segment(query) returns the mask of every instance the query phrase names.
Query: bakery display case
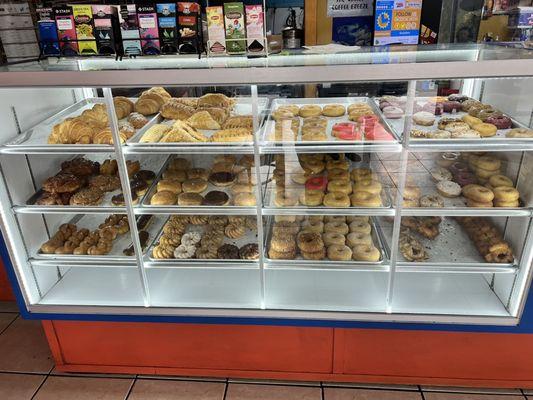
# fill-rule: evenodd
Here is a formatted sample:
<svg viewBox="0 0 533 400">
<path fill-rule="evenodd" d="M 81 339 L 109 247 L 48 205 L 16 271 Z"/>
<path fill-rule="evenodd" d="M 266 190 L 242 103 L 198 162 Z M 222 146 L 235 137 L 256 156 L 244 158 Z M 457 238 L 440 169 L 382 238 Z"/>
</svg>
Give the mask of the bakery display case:
<svg viewBox="0 0 533 400">
<path fill-rule="evenodd" d="M 24 301 L 30 313 L 192 316 L 429 322 L 513 325 L 519 322 L 530 285 L 533 250 L 532 207 L 533 151 L 532 110 L 533 66 L 530 53 L 463 48 L 431 55 L 382 53 L 340 54 L 338 63 L 319 55 L 278 56 L 270 59 L 194 60 L 178 58 L 127 60 L 121 65 L 104 59 L 64 61 L 0 72 L 0 106 L 7 123 L 0 146 L 2 231 Z M 324 98 L 325 89 L 334 84 L 337 94 Z M 367 94 L 349 92 L 363 83 Z M 500 68 L 495 72 L 492 64 L 499 57 Z M 438 88 L 445 81 L 449 94 Z"/>
</svg>

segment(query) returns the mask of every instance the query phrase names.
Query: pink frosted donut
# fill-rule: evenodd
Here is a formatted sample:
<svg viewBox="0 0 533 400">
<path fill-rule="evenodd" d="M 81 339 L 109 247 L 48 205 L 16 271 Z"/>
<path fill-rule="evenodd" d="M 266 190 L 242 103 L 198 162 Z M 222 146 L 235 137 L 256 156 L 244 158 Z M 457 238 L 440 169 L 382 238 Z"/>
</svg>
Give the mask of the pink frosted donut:
<svg viewBox="0 0 533 400">
<path fill-rule="evenodd" d="M 386 118 L 393 119 L 398 119 L 403 117 L 404 113 L 402 109 L 398 107 L 390 106 L 386 107 L 385 106 L 382 110 Z"/>
<path fill-rule="evenodd" d="M 496 116 L 491 116 L 486 119 L 485 122 L 491 124 L 495 125 L 498 129 L 506 129 L 511 128 L 512 124 L 512 122 L 510 118 L 504 115 L 494 115 Z"/>
</svg>

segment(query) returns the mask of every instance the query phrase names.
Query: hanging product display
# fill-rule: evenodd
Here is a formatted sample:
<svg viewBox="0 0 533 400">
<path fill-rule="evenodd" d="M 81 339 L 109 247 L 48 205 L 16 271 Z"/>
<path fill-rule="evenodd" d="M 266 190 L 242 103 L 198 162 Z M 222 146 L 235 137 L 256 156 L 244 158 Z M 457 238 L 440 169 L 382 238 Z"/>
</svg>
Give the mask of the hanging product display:
<svg viewBox="0 0 533 400">
<path fill-rule="evenodd" d="M 208 38 L 208 52 L 211 54 L 224 54 L 226 51 L 225 32 L 224 25 L 224 19 L 223 10 L 222 6 L 215 6 L 211 7 L 207 7 L 206 10 L 207 18 Z"/>
<path fill-rule="evenodd" d="M 177 2 L 178 28 L 178 50 L 180 54 L 195 54 L 200 52 L 201 43 L 199 36 L 198 20 L 200 13 L 200 5 L 195 2 Z"/>
<path fill-rule="evenodd" d="M 227 52 L 230 54 L 240 54 L 245 53 L 246 47 L 246 33 L 244 17 L 244 6 L 242 2 L 234 2 L 230 3 L 224 3 L 224 11 L 226 35 L 227 47 Z"/>
<path fill-rule="evenodd" d="M 137 5 L 137 13 L 142 53 L 146 55 L 155 55 L 160 54 L 160 46 L 157 15 L 155 6 L 150 4 L 144 5 Z"/>
<path fill-rule="evenodd" d="M 94 30 L 92 9 L 90 5 L 73 5 L 72 7 L 78 44 L 78 50 L 80 55 L 94 55 L 98 53 L 94 34 Z"/>
<path fill-rule="evenodd" d="M 78 46 L 76 32 L 72 7 L 68 6 L 63 6 L 61 7 L 54 7 L 53 11 L 55 18 L 61 55 L 72 56 L 78 54 Z"/>
<path fill-rule="evenodd" d="M 136 4 L 128 4 L 126 5 L 121 5 L 119 14 L 120 30 L 125 55 L 131 56 L 140 55 L 142 54 L 141 47 L 139 26 L 137 17 Z"/>
<path fill-rule="evenodd" d="M 53 16 L 53 12 L 52 8 L 44 8 L 36 10 L 39 18 L 37 25 L 39 40 L 40 54 L 47 56 L 58 56 L 60 53 L 57 29 Z"/>
<path fill-rule="evenodd" d="M 94 22 L 94 37 L 95 35 L 98 50 L 98 54 L 103 55 L 118 54 L 122 54 L 123 51 L 120 39 L 120 33 L 117 7 L 106 5 L 92 5 L 92 10 Z"/>
<path fill-rule="evenodd" d="M 251 53 L 262 53 L 265 49 L 264 17 L 263 8 L 261 5 L 245 5 L 246 19 L 247 45 L 247 51 Z"/>
<path fill-rule="evenodd" d="M 377 0 L 376 5 L 374 35 L 374 45 L 403 44 L 417 44 L 419 36 L 421 10 L 422 6 L 422 0 Z"/>
<path fill-rule="evenodd" d="M 159 36 L 161 47 L 161 54 L 173 54 L 177 53 L 177 36 L 176 13 L 176 3 L 164 3 L 156 5 L 159 28 Z"/>
</svg>

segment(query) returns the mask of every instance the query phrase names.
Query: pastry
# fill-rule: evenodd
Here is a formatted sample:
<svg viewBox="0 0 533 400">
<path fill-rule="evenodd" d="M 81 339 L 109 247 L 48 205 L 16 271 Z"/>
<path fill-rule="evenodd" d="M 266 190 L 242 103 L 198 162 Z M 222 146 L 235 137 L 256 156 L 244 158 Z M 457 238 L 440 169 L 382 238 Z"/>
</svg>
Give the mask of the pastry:
<svg viewBox="0 0 533 400">
<path fill-rule="evenodd" d="M 229 244 L 225 244 L 218 248 L 217 253 L 217 257 L 220 259 L 238 259 L 240 258 L 239 253 L 239 249 L 237 246 Z"/>
<path fill-rule="evenodd" d="M 146 181 L 138 179 L 132 179 L 130 182 L 130 187 L 132 192 L 134 192 L 139 196 L 141 196 L 145 194 L 148 188 L 148 184 Z"/>
<path fill-rule="evenodd" d="M 112 204 L 118 206 L 125 206 L 125 200 L 124 196 L 121 192 L 120 194 L 113 196 L 111 199 Z M 136 193 L 132 191 L 131 195 L 132 199 L 132 204 L 137 204 L 139 199 Z"/>
<path fill-rule="evenodd" d="M 164 135 L 171 129 L 171 125 L 159 124 L 155 124 L 150 127 L 142 136 L 139 141 L 141 143 L 148 143 L 159 142 Z"/>
<path fill-rule="evenodd" d="M 104 194 L 100 189 L 95 187 L 91 188 L 82 189 L 74 194 L 70 199 L 70 205 L 75 206 L 92 206 L 100 204 L 103 200 Z"/>
<path fill-rule="evenodd" d="M 60 172 L 60 173 L 52 177 L 46 179 L 43 183 L 43 189 L 47 192 L 54 193 L 58 193 L 73 192 L 77 190 L 82 186 L 82 182 L 79 177 L 70 173 Z"/>
<path fill-rule="evenodd" d="M 113 136 L 110 128 L 103 128 L 105 129 L 101 130 L 93 136 L 92 141 L 93 143 L 98 144 L 108 144 L 110 145 L 114 143 Z M 119 132 L 120 142 L 123 143 L 128 139 L 128 136 L 124 133 L 120 131 Z"/>
<path fill-rule="evenodd" d="M 143 115 L 150 115 L 155 114 L 159 111 L 163 104 L 171 98 L 170 94 L 160 87 L 154 87 L 142 93 L 141 95 L 135 104 L 135 111 Z"/>
<path fill-rule="evenodd" d="M 340 104 L 328 104 L 322 107 L 322 115 L 329 117 L 338 117 L 343 116 L 346 112 L 346 110 L 344 106 Z"/>
<path fill-rule="evenodd" d="M 119 177 L 115 175 L 97 175 L 90 178 L 87 185 L 91 188 L 97 188 L 104 192 L 109 192 L 117 190 L 121 187 L 121 183 Z"/>
<path fill-rule="evenodd" d="M 156 176 L 154 172 L 149 170 L 140 170 L 134 174 L 132 178 L 136 180 L 143 180 L 147 182 L 148 184 L 152 183 Z"/>
<path fill-rule="evenodd" d="M 223 187 L 230 186 L 234 184 L 236 178 L 234 174 L 230 172 L 214 172 L 216 173 L 212 173 L 209 177 L 209 180 L 212 184 L 216 186 Z"/>
<path fill-rule="evenodd" d="M 202 133 L 184 121 L 176 120 L 170 130 L 166 132 L 160 140 L 160 142 L 205 142 L 209 139 Z"/>
<path fill-rule="evenodd" d="M 127 119 L 127 120 L 135 129 L 139 129 L 145 126 L 148 122 L 147 118 L 143 115 L 137 112 L 133 112 L 131 113 L 130 113 Z"/>
<path fill-rule="evenodd" d="M 490 137 L 495 135 L 497 131 L 497 127 L 495 125 L 488 123 L 482 123 L 473 126 L 473 129 L 478 132 L 483 137 Z"/>
<path fill-rule="evenodd" d="M 151 206 L 152 205 L 175 205 L 177 201 L 177 195 L 174 193 L 170 191 L 159 191 L 153 195 L 150 201 Z"/>
<path fill-rule="evenodd" d="M 220 125 L 221 125 L 225 122 L 229 115 L 228 109 L 224 108 L 216 107 L 198 107 L 196 112 L 206 111 L 210 115 L 212 119 L 218 123 Z"/>
<path fill-rule="evenodd" d="M 211 136 L 210 141 L 215 142 L 249 142 L 253 141 L 252 129 L 247 128 L 237 128 L 233 129 L 223 129 L 216 132 Z"/>
<path fill-rule="evenodd" d="M 182 192 L 182 186 L 179 180 L 173 179 L 161 179 L 157 184 L 157 191 L 170 191 L 176 194 L 178 194 Z"/>
<path fill-rule="evenodd" d="M 217 93 L 210 93 L 202 96 L 198 99 L 197 104 L 197 108 L 204 107 L 210 107 L 231 108 L 235 105 L 235 101 L 228 97 L 223 94 Z"/>
<path fill-rule="evenodd" d="M 299 112 L 299 116 L 303 118 L 314 117 L 316 116 L 320 116 L 322 112 L 322 107 L 318 105 L 310 104 L 306 105 L 304 105 L 300 107 Z"/>
<path fill-rule="evenodd" d="M 194 128 L 198 129 L 213 130 L 217 130 L 221 129 L 220 124 L 214 120 L 212 116 L 206 111 L 197 112 L 187 119 L 187 123 Z"/>
<path fill-rule="evenodd" d="M 206 190 L 207 188 L 207 181 L 197 178 L 195 179 L 189 179 L 182 183 L 182 188 L 183 192 L 194 193 L 200 193 Z"/>
<path fill-rule="evenodd" d="M 105 175 L 116 175 L 118 172 L 118 165 L 116 160 L 111 159 L 107 159 L 100 165 L 99 170 L 100 174 Z"/>
<path fill-rule="evenodd" d="M 458 184 L 454 182 L 444 180 L 446 181 L 439 181 L 436 186 L 436 188 L 439 193 L 440 194 L 445 197 L 453 198 L 454 197 L 458 197 L 461 193 L 461 186 Z"/>
<path fill-rule="evenodd" d="M 89 160 L 82 157 L 78 157 L 74 159 L 67 161 L 61 163 L 61 172 L 65 173 L 69 173 L 75 175 L 79 177 L 84 177 L 95 174 L 99 171 L 100 165 L 98 162 L 94 162 Z"/>
<path fill-rule="evenodd" d="M 416 113 L 413 115 L 413 121 L 418 125 L 429 126 L 433 125 L 435 121 L 435 117 L 433 113 L 430 113 L 425 111 L 421 111 Z"/>
<path fill-rule="evenodd" d="M 239 250 L 239 255 L 241 259 L 250 260 L 257 260 L 259 257 L 259 253 L 258 244 L 256 243 L 250 243 L 243 245 Z"/>
<path fill-rule="evenodd" d="M 228 129 L 243 128 L 252 129 L 253 127 L 253 118 L 250 114 L 245 116 L 231 116 L 225 120 L 225 121 L 222 126 L 223 129 Z"/>
<path fill-rule="evenodd" d="M 119 120 L 127 117 L 131 113 L 133 112 L 134 108 L 134 104 L 132 101 L 125 97 L 121 96 L 117 96 L 113 98 L 114 108 L 115 106 L 115 112 Z"/>
<path fill-rule="evenodd" d="M 533 131 L 532 129 L 522 128 L 515 128 L 506 133 L 506 137 L 515 138 L 533 138 Z"/>
<path fill-rule="evenodd" d="M 210 191 L 205 195 L 203 200 L 202 205 L 211 206 L 224 206 L 229 204 L 229 196 L 225 193 L 221 191 Z"/>
<path fill-rule="evenodd" d="M 168 119 L 185 120 L 191 117 L 196 111 L 195 107 L 188 106 L 182 102 L 177 98 L 171 98 L 162 105 L 160 110 L 161 116 Z"/>
<path fill-rule="evenodd" d="M 178 196 L 177 201 L 179 206 L 188 206 L 201 205 L 203 201 L 203 198 L 200 194 L 196 193 L 188 192 L 190 193 L 180 193 Z"/>
</svg>

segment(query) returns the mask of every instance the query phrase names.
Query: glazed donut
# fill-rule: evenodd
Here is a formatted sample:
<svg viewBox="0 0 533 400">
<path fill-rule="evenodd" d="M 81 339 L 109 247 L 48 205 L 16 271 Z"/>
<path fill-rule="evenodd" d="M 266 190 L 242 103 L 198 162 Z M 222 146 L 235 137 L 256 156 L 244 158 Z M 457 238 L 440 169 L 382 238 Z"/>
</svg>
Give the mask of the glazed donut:
<svg viewBox="0 0 533 400">
<path fill-rule="evenodd" d="M 311 253 L 321 251 L 324 247 L 324 243 L 320 234 L 315 232 L 300 232 L 297 236 L 297 242 L 298 248 L 302 251 Z"/>
<path fill-rule="evenodd" d="M 328 183 L 327 188 L 328 192 L 339 192 L 348 195 L 352 193 L 352 187 L 350 181 L 344 180 L 333 180 Z"/>
<path fill-rule="evenodd" d="M 186 171 L 188 180 L 189 179 L 197 179 L 199 178 L 207 181 L 209 177 L 209 173 L 206 169 L 202 168 L 193 168 Z"/>
<path fill-rule="evenodd" d="M 457 139 L 480 138 L 481 138 L 481 136 L 479 132 L 473 129 L 466 129 L 468 130 L 464 130 L 456 131 L 451 133 L 451 138 Z"/>
<path fill-rule="evenodd" d="M 333 222 L 346 223 L 346 217 L 344 216 L 325 216 L 324 218 L 324 222 Z"/>
<path fill-rule="evenodd" d="M 522 128 L 515 128 L 506 133 L 506 137 L 515 138 L 532 138 L 533 136 L 533 131 L 532 129 Z"/>
<path fill-rule="evenodd" d="M 518 190 L 513 187 L 501 186 L 500 187 L 496 187 L 492 190 L 494 195 L 494 201 L 501 202 L 509 203 L 510 202 L 514 202 L 518 200 L 520 196 Z"/>
<path fill-rule="evenodd" d="M 472 99 L 468 99 L 462 102 L 462 111 L 464 111 L 468 112 L 471 107 L 478 106 L 482 104 L 482 103 L 477 100 Z"/>
<path fill-rule="evenodd" d="M 207 188 L 207 181 L 199 178 L 194 178 L 196 179 L 189 179 L 184 182 L 183 181 L 182 188 L 183 192 L 188 193 L 200 193 L 206 190 Z"/>
<path fill-rule="evenodd" d="M 326 166 L 326 170 L 341 169 L 347 171 L 349 170 L 350 165 L 349 161 L 345 160 L 328 160 Z"/>
<path fill-rule="evenodd" d="M 486 108 L 488 109 L 482 109 L 478 112 L 476 117 L 480 119 L 484 122 L 488 122 L 486 120 L 491 117 L 501 116 L 502 115 L 501 112 L 491 108 Z"/>
<path fill-rule="evenodd" d="M 495 197 L 493 192 L 489 189 L 483 186 L 473 184 L 462 187 L 462 194 L 469 199 L 482 203 L 487 203 L 492 201 Z"/>
<path fill-rule="evenodd" d="M 295 116 L 297 116 L 299 113 L 300 106 L 293 104 L 287 104 L 285 105 L 281 105 L 277 110 L 289 111 L 290 112 Z"/>
<path fill-rule="evenodd" d="M 302 205 L 313 207 L 322 205 L 324 196 L 324 194 L 322 190 L 307 190 L 307 189 L 301 193 L 299 197 L 299 200 Z"/>
<path fill-rule="evenodd" d="M 382 189 L 382 185 L 379 181 L 371 179 L 366 179 L 364 180 L 360 180 L 355 182 L 353 186 L 353 191 L 363 191 L 378 195 L 381 193 Z"/>
<path fill-rule="evenodd" d="M 309 252 L 301 251 L 301 254 L 304 259 L 309 260 L 321 260 L 325 258 L 326 254 L 326 250 L 327 249 L 323 248 L 316 252 Z"/>
<path fill-rule="evenodd" d="M 309 232 L 323 233 L 324 231 L 324 223 L 321 221 L 307 221 L 307 223 L 302 226 L 302 230 Z"/>
<path fill-rule="evenodd" d="M 487 181 L 491 176 L 496 175 L 500 173 L 500 170 L 493 170 L 495 171 L 488 170 L 478 167 L 477 167 L 475 171 L 476 176 L 479 180 L 483 181 Z"/>
<path fill-rule="evenodd" d="M 347 224 L 342 222 L 327 222 L 324 226 L 324 231 L 327 232 L 333 232 L 338 233 L 344 235 L 348 234 L 350 230 Z"/>
<path fill-rule="evenodd" d="M 330 245 L 327 249 L 327 256 L 330 260 L 335 261 L 347 261 L 351 260 L 352 256 L 352 251 L 348 246 L 344 245 L 336 244 L 332 244 L 334 245 Z"/>
<path fill-rule="evenodd" d="M 304 131 L 302 128 L 302 141 L 323 141 L 327 140 L 327 136 L 325 131 L 323 128 L 319 127 L 310 127 Z"/>
<path fill-rule="evenodd" d="M 270 248 L 268 252 L 268 255 L 270 259 L 276 259 L 287 260 L 294 259 L 296 256 L 296 252 L 295 250 L 287 252 L 280 252 Z"/>
<path fill-rule="evenodd" d="M 350 207 L 350 198 L 346 194 L 339 192 L 330 192 L 324 196 L 323 203 L 326 207 Z"/>
<path fill-rule="evenodd" d="M 463 122 L 467 123 L 471 128 L 474 126 L 483 122 L 482 120 L 476 117 L 466 114 L 461 118 Z"/>
<path fill-rule="evenodd" d="M 356 168 L 352 170 L 351 175 L 352 180 L 355 181 L 373 179 L 373 173 L 371 169 L 362 167 L 360 168 Z"/>
<path fill-rule="evenodd" d="M 357 207 L 382 207 L 382 202 L 380 196 L 368 192 L 362 191 L 355 191 L 350 197 L 351 202 L 352 206 Z"/>
<path fill-rule="evenodd" d="M 322 115 L 329 117 L 339 117 L 345 114 L 346 111 L 344 106 L 339 104 L 327 104 L 329 105 L 325 105 L 322 109 Z"/>
<path fill-rule="evenodd" d="M 370 218 L 367 216 L 347 216 L 346 219 L 347 223 L 351 223 L 355 221 L 364 222 L 369 222 Z"/>
<path fill-rule="evenodd" d="M 444 203 L 442 198 L 440 196 L 436 195 L 426 195 L 421 197 L 419 201 L 421 207 L 436 208 L 440 208 L 444 207 Z"/>
<path fill-rule="evenodd" d="M 343 180 L 348 180 L 350 179 L 350 175 L 349 171 L 337 168 L 333 168 L 335 169 L 329 169 L 327 172 L 327 178 L 330 180 L 340 179 Z"/>
<path fill-rule="evenodd" d="M 305 184 L 308 178 L 308 177 L 307 173 L 303 172 L 298 172 L 296 173 L 291 173 L 290 176 L 291 179 L 294 183 L 302 185 Z"/>
<path fill-rule="evenodd" d="M 323 162 L 324 161 L 311 159 L 306 161 L 302 162 L 302 167 L 304 171 L 312 174 L 318 174 L 324 171 L 325 167 L 325 163 Z"/>
<path fill-rule="evenodd" d="M 324 216 L 320 215 L 309 215 L 311 216 L 307 216 L 307 221 L 315 222 L 320 221 L 324 222 Z M 305 220 L 305 217 L 304 218 Z"/>
<path fill-rule="evenodd" d="M 195 245 L 200 242 L 201 238 L 201 237 L 200 233 L 196 232 L 191 232 L 184 234 L 181 239 L 181 244 L 188 246 L 193 245 Z"/>
<path fill-rule="evenodd" d="M 357 245 L 353 247 L 353 259 L 357 261 L 363 261 L 376 262 L 380 260 L 381 254 L 379 250 L 372 245 Z"/>
<path fill-rule="evenodd" d="M 466 203 L 468 207 L 481 208 L 488 208 L 493 207 L 493 203 L 492 201 L 486 202 L 481 202 L 473 200 L 474 199 L 467 198 L 466 201 L 467 199 Z"/>
<path fill-rule="evenodd" d="M 294 223 L 296 220 L 296 216 L 294 215 L 275 215 L 274 218 L 275 222 L 289 222 Z"/>
<path fill-rule="evenodd" d="M 234 199 L 234 205 L 237 206 L 255 206 L 256 204 L 256 198 L 255 194 L 249 193 L 244 193 L 244 192 L 236 195 Z"/>
<path fill-rule="evenodd" d="M 274 199 L 274 205 L 278 207 L 281 207 L 294 206 L 298 205 L 298 197 L 295 193 L 287 191 L 278 191 L 275 196 Z"/>
<path fill-rule="evenodd" d="M 494 201 L 494 206 L 497 207 L 502 207 L 515 208 L 520 206 L 519 200 L 515 200 L 515 201 L 506 202 L 500 201 Z"/>
<path fill-rule="evenodd" d="M 350 232 L 346 237 L 347 242 L 349 246 L 353 248 L 354 246 L 361 245 L 371 245 L 373 244 L 371 236 L 367 234 L 360 232 Z"/>
<path fill-rule="evenodd" d="M 512 180 L 505 176 L 503 175 L 497 174 L 489 177 L 489 182 L 491 186 L 495 188 L 500 187 L 514 187 Z"/>
<path fill-rule="evenodd" d="M 404 189 L 403 194 L 403 198 L 409 200 L 415 200 L 419 199 L 421 195 L 421 191 L 420 187 L 416 186 L 405 186 Z"/>
<path fill-rule="evenodd" d="M 194 255 L 196 251 L 196 247 L 193 245 L 188 245 L 182 244 L 175 249 L 173 254 L 175 259 L 185 259 L 192 258 Z"/>
<path fill-rule="evenodd" d="M 350 233 L 351 232 L 355 232 L 359 233 L 370 234 L 371 232 L 371 227 L 369 223 L 365 221 L 359 221 L 355 220 L 357 221 L 352 221 L 349 226 Z"/>
<path fill-rule="evenodd" d="M 276 234 L 274 234 L 271 239 L 270 245 L 270 249 L 281 253 L 294 252 L 296 249 L 296 243 L 293 237 L 291 236 Z"/>
<path fill-rule="evenodd" d="M 354 103 L 350 104 L 347 108 L 347 112 L 350 113 L 355 112 L 353 111 L 370 110 L 371 112 L 371 107 L 366 103 L 358 102 L 360 103 Z"/>
<path fill-rule="evenodd" d="M 504 115 L 493 115 L 486 118 L 485 122 L 489 124 L 495 125 L 498 129 L 506 129 L 511 128 L 512 124 L 512 120 L 508 117 Z"/>
<path fill-rule="evenodd" d="M 317 117 L 313 117 L 305 118 L 303 124 L 305 126 L 314 126 L 326 128 L 328 123 L 328 119 L 326 117 L 320 116 L 315 116 Z"/>
<path fill-rule="evenodd" d="M 462 162 L 458 161 L 452 164 L 449 169 L 453 175 L 455 175 L 462 172 L 468 172 L 468 165 Z"/>
<path fill-rule="evenodd" d="M 324 244 L 327 246 L 334 245 L 343 245 L 346 243 L 346 239 L 344 235 L 336 232 L 327 232 L 322 235 Z"/>
<path fill-rule="evenodd" d="M 483 137 L 491 137 L 495 135 L 497 131 L 497 127 L 495 125 L 488 123 L 483 123 L 472 126 L 474 127 L 472 128 L 477 131 Z"/>
<path fill-rule="evenodd" d="M 501 167 L 501 162 L 499 159 L 489 156 L 482 156 L 478 158 L 476 162 L 476 166 L 482 169 L 490 171 L 495 171 L 500 169 Z"/>
<path fill-rule="evenodd" d="M 322 107 L 318 105 L 311 104 L 309 105 L 304 105 L 300 107 L 299 112 L 299 116 L 303 118 L 313 117 L 318 116 L 320 116 L 322 112 Z"/>
<path fill-rule="evenodd" d="M 177 199 L 178 205 L 183 206 L 201 205 L 203 201 L 203 197 L 199 194 L 197 193 L 180 193 Z"/>
</svg>

